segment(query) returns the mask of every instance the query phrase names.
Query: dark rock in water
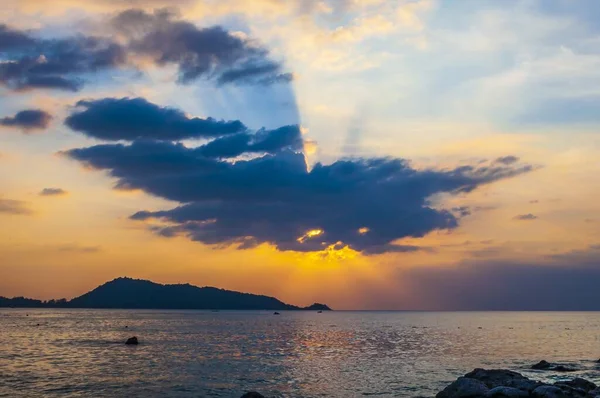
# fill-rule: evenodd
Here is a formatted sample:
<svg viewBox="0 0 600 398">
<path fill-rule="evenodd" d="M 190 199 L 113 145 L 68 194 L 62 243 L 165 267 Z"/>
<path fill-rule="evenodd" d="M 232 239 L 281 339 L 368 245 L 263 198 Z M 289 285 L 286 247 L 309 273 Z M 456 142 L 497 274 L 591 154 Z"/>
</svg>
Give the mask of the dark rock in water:
<svg viewBox="0 0 600 398">
<path fill-rule="evenodd" d="M 280 313 L 278 312 L 274 312 L 273 315 L 280 315 Z"/>
<path fill-rule="evenodd" d="M 322 310 L 319 310 L 318 313 L 322 313 Z"/>
<path fill-rule="evenodd" d="M 138 340 L 139 339 L 135 336 L 128 338 L 126 342 L 124 343 L 127 345 L 137 345 L 139 344 Z"/>
<path fill-rule="evenodd" d="M 524 398 L 528 397 L 537 398 L 600 398 L 600 388 L 591 382 L 581 378 L 576 378 L 572 380 L 556 382 L 554 386 L 529 379 L 518 373 L 507 370 L 495 370 L 475 369 L 475 370 L 458 379 L 436 395 L 436 398 Z"/>
<path fill-rule="evenodd" d="M 500 397 L 512 398 L 529 397 L 529 393 L 526 391 L 517 388 L 511 387 L 500 386 L 489 390 L 485 397 L 490 398 L 502 398 Z"/>
<path fill-rule="evenodd" d="M 547 370 L 551 368 L 552 366 L 550 363 L 544 360 L 542 360 L 539 362 L 531 366 L 531 369 L 538 370 Z"/>
<path fill-rule="evenodd" d="M 248 392 L 241 396 L 241 398 L 265 398 L 263 395 L 257 392 Z"/>
<path fill-rule="evenodd" d="M 532 364 L 531 369 L 538 370 L 547 370 L 561 372 L 570 372 L 575 371 L 578 369 L 572 367 L 560 364 L 553 364 L 548 362 L 544 360 L 543 360 L 533 365 Z"/>
<path fill-rule="evenodd" d="M 484 383 L 488 388 L 492 389 L 496 387 L 511 387 L 526 391 L 532 391 L 536 388 L 541 385 L 541 383 L 531 380 L 514 371 L 502 369 L 497 369 L 487 370 L 478 368 L 469 373 L 466 374 L 465 377 L 478 380 Z"/>
<path fill-rule="evenodd" d="M 484 383 L 478 380 L 466 377 L 460 377 L 448 386 L 442 391 L 437 394 L 435 398 L 467 398 L 484 397 L 488 393 L 489 389 Z"/>
</svg>

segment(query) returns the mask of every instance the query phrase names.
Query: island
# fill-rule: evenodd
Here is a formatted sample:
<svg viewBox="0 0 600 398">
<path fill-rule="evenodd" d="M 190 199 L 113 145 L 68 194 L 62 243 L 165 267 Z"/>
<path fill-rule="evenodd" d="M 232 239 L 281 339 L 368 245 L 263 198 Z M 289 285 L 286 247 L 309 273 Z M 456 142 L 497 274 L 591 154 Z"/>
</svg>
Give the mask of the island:
<svg viewBox="0 0 600 398">
<path fill-rule="evenodd" d="M 301 307 L 285 303 L 273 297 L 233 291 L 212 287 L 199 287 L 188 284 L 161 284 L 150 281 L 125 277 L 120 277 L 106 283 L 78 297 L 71 299 L 49 300 L 45 301 L 21 297 L 9 298 L 0 296 L 0 307 L 31 308 L 93 308 L 116 309 L 183 309 L 206 310 L 267 310 L 271 311 L 290 310 L 300 310 L 327 311 L 331 310 L 327 305 L 318 303 L 305 307 Z"/>
</svg>

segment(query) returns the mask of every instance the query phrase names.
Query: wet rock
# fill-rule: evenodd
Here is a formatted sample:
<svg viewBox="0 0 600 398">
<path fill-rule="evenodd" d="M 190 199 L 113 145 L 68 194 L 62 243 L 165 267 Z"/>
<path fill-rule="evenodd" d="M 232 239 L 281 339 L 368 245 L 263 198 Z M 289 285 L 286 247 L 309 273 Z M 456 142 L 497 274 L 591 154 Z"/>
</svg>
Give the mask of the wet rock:
<svg viewBox="0 0 600 398">
<path fill-rule="evenodd" d="M 581 378 L 557 382 L 553 385 L 543 383 L 529 379 L 518 373 L 508 370 L 497 369 L 493 370 L 475 369 L 448 386 L 441 392 L 437 394 L 435 398 L 523 398 L 527 397 L 544 398 L 600 398 L 600 388 L 593 383 Z"/>
<path fill-rule="evenodd" d="M 240 397 L 243 398 L 265 398 L 263 395 L 257 392 L 247 392 Z"/>
<path fill-rule="evenodd" d="M 587 394 L 585 390 L 578 388 L 574 388 L 569 386 L 563 385 L 554 385 L 559 388 L 560 388 L 567 397 L 574 398 L 586 398 Z"/>
<path fill-rule="evenodd" d="M 552 366 L 553 365 L 544 360 L 542 360 L 539 362 L 531 366 L 531 369 L 538 370 L 547 370 L 551 368 Z"/>
<path fill-rule="evenodd" d="M 534 390 L 532 396 L 538 398 L 567 398 L 568 396 L 559 388 L 554 386 L 548 385 L 542 385 Z"/>
<path fill-rule="evenodd" d="M 274 312 L 273 315 L 280 315 L 280 313 L 278 312 Z"/>
<path fill-rule="evenodd" d="M 532 364 L 531 369 L 538 370 L 546 370 L 560 372 L 570 372 L 577 371 L 577 369 L 576 368 L 565 365 L 559 364 L 553 364 L 548 362 L 544 360 L 543 360 L 533 365 Z"/>
<path fill-rule="evenodd" d="M 598 387 L 590 391 L 588 391 L 588 397 L 591 397 L 596 398 L 600 397 L 600 387 Z"/>
<path fill-rule="evenodd" d="M 458 379 L 449 385 L 442 391 L 437 394 L 435 398 L 468 398 L 485 397 L 489 390 L 487 386 L 482 382 L 478 380 L 466 377 L 459 377 Z"/>
<path fill-rule="evenodd" d="M 511 387 L 500 386 L 490 389 L 486 395 L 487 398 L 498 398 L 505 397 L 510 398 L 529 397 L 529 393 L 526 391 L 517 388 Z"/>
<path fill-rule="evenodd" d="M 126 342 L 124 343 L 127 345 L 137 345 L 139 344 L 138 340 L 139 339 L 135 336 L 128 338 Z"/>
<path fill-rule="evenodd" d="M 589 381 L 582 378 L 576 378 L 566 381 L 560 381 L 553 384 L 561 389 L 564 386 L 572 388 L 581 390 L 587 393 L 587 392 L 595 389 L 598 387 L 594 383 Z"/>
<path fill-rule="evenodd" d="M 532 391 L 540 385 L 542 384 L 527 378 L 516 372 L 502 369 L 495 369 L 489 370 L 478 368 L 469 373 L 466 374 L 465 377 L 478 380 L 484 383 L 488 388 L 492 389 L 496 387 L 511 387 L 526 391 Z"/>
</svg>

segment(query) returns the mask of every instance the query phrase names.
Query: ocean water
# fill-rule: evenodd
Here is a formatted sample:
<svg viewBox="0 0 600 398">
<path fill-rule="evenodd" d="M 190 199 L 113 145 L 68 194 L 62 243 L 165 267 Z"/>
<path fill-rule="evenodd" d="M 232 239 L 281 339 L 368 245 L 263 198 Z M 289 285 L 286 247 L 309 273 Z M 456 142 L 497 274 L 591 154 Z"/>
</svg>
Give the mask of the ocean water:
<svg viewBox="0 0 600 398">
<path fill-rule="evenodd" d="M 13 309 L 0 309 L 0 396 L 13 397 L 59 396 L 102 397 L 239 397 L 244 391 L 255 390 L 272 397 L 430 397 L 457 377 L 477 367 L 511 369 L 541 380 L 556 379 L 575 376 L 527 370 L 530 365 L 542 359 L 576 365 L 580 370 L 574 374 L 600 383 L 600 365 L 594 362 L 600 358 L 600 313 L 478 312 L 443 313 L 427 312 L 282 312 L 278 317 L 269 312 L 248 312 Z M 140 346 L 125 346 L 123 342 L 133 334 L 140 338 Z"/>
</svg>

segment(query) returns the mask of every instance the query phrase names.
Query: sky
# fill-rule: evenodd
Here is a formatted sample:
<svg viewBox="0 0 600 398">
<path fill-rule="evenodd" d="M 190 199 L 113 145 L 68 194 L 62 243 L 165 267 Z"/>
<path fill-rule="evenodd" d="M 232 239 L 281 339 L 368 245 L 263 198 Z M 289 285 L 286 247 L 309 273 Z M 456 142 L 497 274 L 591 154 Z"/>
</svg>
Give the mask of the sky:
<svg viewBox="0 0 600 398">
<path fill-rule="evenodd" d="M 118 276 L 223 288 L 273 296 L 299 306 L 321 301 L 336 309 L 441 310 L 600 310 L 600 181 L 600 4 L 594 0 L 397 0 L 107 0 L 81 1 L 3 0 L 0 13 L 0 295 L 47 299 L 76 296 Z"/>
</svg>

